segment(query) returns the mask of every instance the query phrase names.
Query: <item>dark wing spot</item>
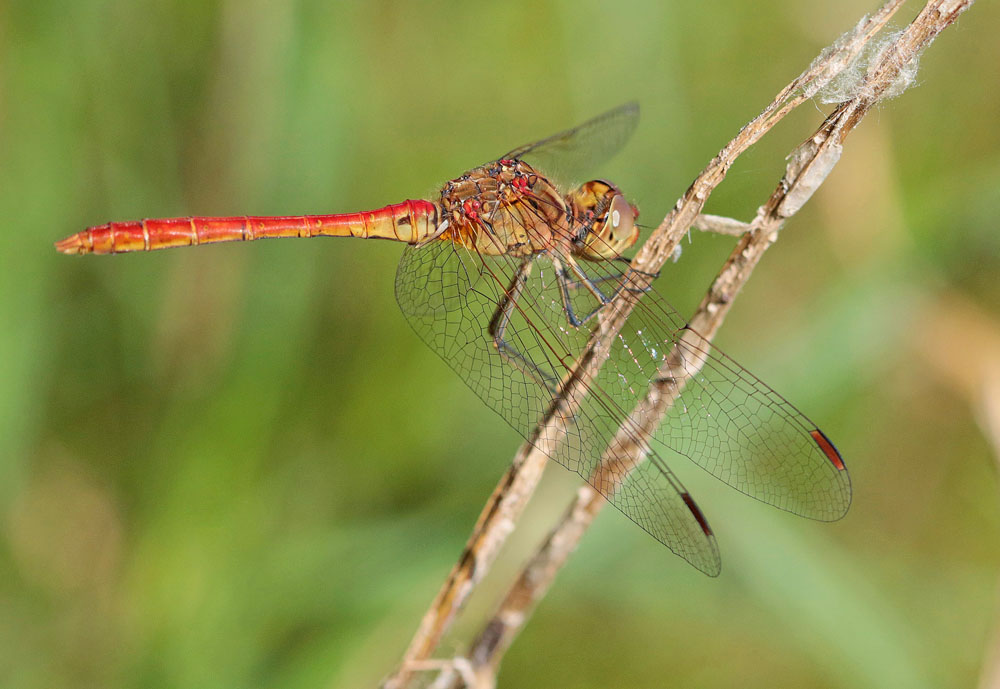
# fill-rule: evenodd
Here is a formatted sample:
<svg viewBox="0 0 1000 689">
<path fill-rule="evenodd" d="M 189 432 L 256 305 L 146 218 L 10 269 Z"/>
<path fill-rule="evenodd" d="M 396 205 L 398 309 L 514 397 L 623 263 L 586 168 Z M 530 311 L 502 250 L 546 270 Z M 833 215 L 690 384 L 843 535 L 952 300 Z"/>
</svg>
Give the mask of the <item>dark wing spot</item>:
<svg viewBox="0 0 1000 689">
<path fill-rule="evenodd" d="M 816 443 L 836 469 L 842 471 L 846 468 L 841 455 L 829 439 L 819 429 L 815 429 L 809 432 Z"/>
<path fill-rule="evenodd" d="M 711 537 L 713 533 L 700 509 L 694 501 L 690 494 L 686 492 L 681 494 L 684 501 L 694 517 L 699 524 L 705 535 Z"/>
</svg>

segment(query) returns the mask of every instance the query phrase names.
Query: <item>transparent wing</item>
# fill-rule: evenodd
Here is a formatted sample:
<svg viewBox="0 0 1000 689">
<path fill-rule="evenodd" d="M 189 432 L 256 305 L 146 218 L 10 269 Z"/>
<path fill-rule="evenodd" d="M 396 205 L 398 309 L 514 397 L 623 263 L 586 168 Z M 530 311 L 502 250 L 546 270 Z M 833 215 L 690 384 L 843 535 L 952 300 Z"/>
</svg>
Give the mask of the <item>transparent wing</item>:
<svg viewBox="0 0 1000 689">
<path fill-rule="evenodd" d="M 816 425 L 784 398 L 690 328 L 673 307 L 653 289 L 643 295 L 616 340 L 595 384 L 621 408 L 631 410 L 654 382 L 667 391 L 676 383 L 683 389 L 658 426 L 654 438 L 743 493 L 784 510 L 813 519 L 831 522 L 844 516 L 851 502 L 850 477 L 838 452 Z M 617 264 L 585 265 L 599 285 L 621 285 L 624 279 Z"/>
<path fill-rule="evenodd" d="M 542 256 L 528 265 L 508 257 L 480 257 L 443 240 L 422 248 L 406 248 L 397 273 L 396 293 L 401 309 L 416 333 L 460 375 L 479 397 L 527 439 L 551 406 L 558 381 L 564 377 L 587 339 L 587 328 L 572 328 L 567 321 L 553 264 Z M 650 459 L 634 468 L 617 461 L 601 464 L 601 457 L 625 416 L 613 399 L 592 388 L 574 417 L 564 420 L 564 431 L 552 458 L 584 477 L 623 513 L 673 551 L 707 574 L 716 575 L 720 569 L 718 548 L 708 524 L 692 498 L 658 455 L 646 448 Z M 510 304 L 512 297 L 516 306 L 509 307 L 501 339 L 490 333 L 501 304 Z M 504 352 L 497 346 L 502 339 Z"/>
<path fill-rule="evenodd" d="M 609 159 L 620 150 L 632 135 L 638 123 L 639 107 L 637 103 L 630 102 L 596 117 L 578 126 L 510 151 L 504 158 L 524 160 L 554 179 L 567 184 L 582 181 L 581 175 Z"/>
</svg>

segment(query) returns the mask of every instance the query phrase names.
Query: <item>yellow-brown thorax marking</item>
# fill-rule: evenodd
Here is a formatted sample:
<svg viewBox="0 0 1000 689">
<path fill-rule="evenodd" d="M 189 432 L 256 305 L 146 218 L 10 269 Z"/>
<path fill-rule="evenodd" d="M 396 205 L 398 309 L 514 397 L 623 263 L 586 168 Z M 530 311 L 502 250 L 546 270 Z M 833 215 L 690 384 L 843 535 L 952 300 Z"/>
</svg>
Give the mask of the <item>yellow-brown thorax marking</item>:
<svg viewBox="0 0 1000 689">
<path fill-rule="evenodd" d="M 441 192 L 442 220 L 449 223 L 443 237 L 480 254 L 523 257 L 551 249 L 558 244 L 572 241 L 567 203 L 554 185 L 523 161 L 500 160 L 472 170 L 445 185 Z"/>
</svg>

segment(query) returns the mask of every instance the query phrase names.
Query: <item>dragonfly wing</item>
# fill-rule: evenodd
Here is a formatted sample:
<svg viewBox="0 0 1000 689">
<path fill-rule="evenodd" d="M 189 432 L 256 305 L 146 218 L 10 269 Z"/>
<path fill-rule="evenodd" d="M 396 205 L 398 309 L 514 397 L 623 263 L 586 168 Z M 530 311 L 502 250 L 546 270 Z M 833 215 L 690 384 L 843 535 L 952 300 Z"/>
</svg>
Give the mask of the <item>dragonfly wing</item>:
<svg viewBox="0 0 1000 689">
<path fill-rule="evenodd" d="M 523 160 L 557 180 L 566 184 L 582 181 L 581 174 L 613 157 L 624 145 L 632 135 L 638 123 L 639 105 L 631 101 L 575 127 L 510 151 L 504 158 Z"/>
<path fill-rule="evenodd" d="M 851 503 L 850 477 L 837 450 L 816 425 L 784 398 L 686 325 L 685 321 L 655 290 L 643 295 L 618 337 L 598 382 L 622 406 L 631 409 L 655 379 L 668 389 L 673 378 L 684 382 L 682 392 L 659 425 L 654 437 L 671 449 L 686 456 L 713 475 L 743 493 L 784 510 L 813 519 L 831 522 L 843 516 Z"/>
<path fill-rule="evenodd" d="M 522 314 L 515 314 L 505 336 L 510 345 L 537 368 L 528 372 L 501 359 L 489 329 L 491 320 L 519 268 L 518 263 L 505 257 L 493 258 L 481 257 L 448 241 L 439 241 L 421 248 L 406 247 L 396 275 L 396 298 L 405 316 L 418 335 L 454 369 L 486 404 L 499 413 L 522 434 L 528 432 L 550 406 L 552 391 L 537 379 L 550 380 L 559 376 L 560 362 L 557 357 L 568 349 L 548 346 L 544 333 L 535 328 L 525 327 Z"/>
<path fill-rule="evenodd" d="M 551 408 L 559 382 L 568 372 L 589 336 L 589 328 L 569 326 L 552 263 L 543 257 L 535 259 L 527 271 L 519 258 L 478 256 L 445 240 L 420 248 L 406 248 L 396 277 L 396 295 L 403 313 L 418 335 L 451 366 L 479 397 L 528 440 L 536 426 Z M 614 461 L 602 465 L 600 457 L 625 418 L 624 411 L 598 389 L 591 388 L 573 417 L 565 420 L 559 445 L 549 456 L 588 480 L 608 501 L 671 550 L 712 576 L 720 571 L 717 542 L 697 505 L 660 457 L 646 446 L 649 460 L 634 468 Z M 502 334 L 508 354 L 501 356 L 490 328 L 500 304 L 510 295 L 518 274 L 525 278 Z"/>
</svg>

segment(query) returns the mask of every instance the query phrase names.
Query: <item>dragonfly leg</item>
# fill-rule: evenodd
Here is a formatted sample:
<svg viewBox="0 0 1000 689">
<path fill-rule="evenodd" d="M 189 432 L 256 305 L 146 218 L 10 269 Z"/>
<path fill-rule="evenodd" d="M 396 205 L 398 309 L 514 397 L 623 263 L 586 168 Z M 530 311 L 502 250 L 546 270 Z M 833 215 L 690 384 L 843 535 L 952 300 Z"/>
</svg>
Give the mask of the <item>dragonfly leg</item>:
<svg viewBox="0 0 1000 689">
<path fill-rule="evenodd" d="M 488 331 L 501 358 L 507 363 L 530 377 L 555 395 L 558 390 L 559 380 L 552 372 L 544 370 L 537 364 L 517 350 L 513 345 L 504 338 L 511 318 L 518 306 L 518 300 L 524 289 L 531 267 L 531 261 L 525 261 L 515 275 L 510 285 L 502 297 L 490 322 Z"/>
<path fill-rule="evenodd" d="M 620 281 L 625 273 L 620 273 L 618 274 L 603 276 L 590 279 L 589 282 L 594 285 L 599 285 L 607 282 Z M 583 280 L 570 278 L 568 274 L 564 273 L 565 277 L 565 284 L 568 289 L 578 289 L 584 287 L 589 287 L 588 283 Z"/>
<path fill-rule="evenodd" d="M 586 275 L 582 267 L 574 261 L 570 264 L 574 273 L 583 277 L 579 279 L 570 279 L 567 273 L 567 287 L 574 289 L 581 287 L 588 287 L 609 282 L 616 282 L 616 287 L 610 296 L 604 297 L 606 303 L 623 289 L 636 293 L 643 293 L 651 290 L 653 280 L 659 277 L 660 271 L 652 273 L 631 268 L 630 260 L 624 257 L 619 257 L 613 261 L 622 263 L 625 268 L 620 272 L 593 278 Z M 630 279 L 630 276 L 638 276 L 644 279 L 644 285 L 636 285 L 637 280 Z"/>
<path fill-rule="evenodd" d="M 631 282 L 628 270 L 619 273 L 593 278 L 587 275 L 581 266 L 570 256 L 565 256 L 565 261 L 569 268 L 568 272 L 560 259 L 553 260 L 567 317 L 572 326 L 579 327 L 587 322 L 615 297 L 623 288 L 632 291 L 639 291 L 629 286 Z M 586 288 L 595 298 L 600 303 L 582 318 L 577 315 L 572 303 L 570 289 Z M 599 284 L 609 282 L 614 283 L 614 289 L 609 295 L 600 289 Z M 575 278 L 570 277 L 570 270 Z"/>
<path fill-rule="evenodd" d="M 595 283 L 589 280 L 586 275 L 581 272 L 582 278 L 577 280 L 572 280 L 560 260 L 553 259 L 557 280 L 559 284 L 564 310 L 571 326 L 576 327 L 582 326 L 610 301 L 600 290 Z M 587 287 L 600 304 L 582 318 L 578 317 L 573 306 L 570 291 L 582 287 Z"/>
<path fill-rule="evenodd" d="M 648 279 L 646 286 L 641 288 L 635 287 L 628 288 L 634 291 L 643 293 L 652 290 L 652 281 L 660 276 L 660 270 L 653 273 L 638 270 L 631 268 L 631 260 L 624 257 L 619 257 L 613 260 L 623 263 L 626 267 L 624 273 L 634 274 Z M 630 281 L 625 283 L 630 284 Z"/>
<path fill-rule="evenodd" d="M 567 317 L 571 325 L 579 327 L 588 321 L 623 290 L 635 293 L 644 293 L 652 290 L 652 282 L 659 274 L 630 269 L 628 260 L 623 258 L 615 259 L 624 263 L 627 267 L 622 272 L 593 278 L 587 275 L 583 268 L 571 256 L 565 256 L 565 260 L 574 277 L 570 277 L 570 273 L 563 265 L 561 260 L 553 260 Z M 587 288 L 600 304 L 583 317 L 577 316 L 571 300 L 570 290 L 582 288 Z M 614 283 L 614 290 L 609 294 L 605 294 L 598 285 L 608 282 Z M 641 280 L 636 280 L 633 276 L 639 276 Z"/>
</svg>

